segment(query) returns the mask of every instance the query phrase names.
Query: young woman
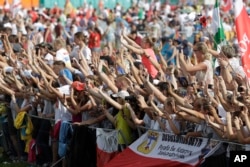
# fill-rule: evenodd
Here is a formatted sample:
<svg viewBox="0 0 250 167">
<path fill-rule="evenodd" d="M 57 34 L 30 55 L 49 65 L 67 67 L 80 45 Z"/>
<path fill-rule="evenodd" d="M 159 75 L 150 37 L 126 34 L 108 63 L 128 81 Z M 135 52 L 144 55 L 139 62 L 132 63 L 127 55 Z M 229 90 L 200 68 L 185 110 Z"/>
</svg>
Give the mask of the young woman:
<svg viewBox="0 0 250 167">
<path fill-rule="evenodd" d="M 213 80 L 213 71 L 211 59 L 211 55 L 208 53 L 208 49 L 205 43 L 199 42 L 194 46 L 193 50 L 195 54 L 197 60 L 197 64 L 188 64 L 185 59 L 183 53 L 180 53 L 179 57 L 180 63 L 180 65 L 184 70 L 192 75 L 194 75 L 195 73 L 196 81 L 199 83 L 197 84 L 203 83 L 201 84 L 205 83 L 211 85 L 213 85 L 214 81 Z"/>
</svg>

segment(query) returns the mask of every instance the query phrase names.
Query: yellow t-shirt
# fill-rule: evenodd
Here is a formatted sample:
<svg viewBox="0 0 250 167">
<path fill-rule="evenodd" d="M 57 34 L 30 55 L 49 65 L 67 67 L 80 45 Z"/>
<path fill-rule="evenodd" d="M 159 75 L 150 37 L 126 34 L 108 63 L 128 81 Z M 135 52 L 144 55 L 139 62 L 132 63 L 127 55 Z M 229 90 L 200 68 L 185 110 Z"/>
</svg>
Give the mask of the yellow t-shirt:
<svg viewBox="0 0 250 167">
<path fill-rule="evenodd" d="M 118 143 L 121 144 L 131 144 L 133 140 L 132 135 L 132 131 L 128 124 L 126 120 L 125 121 L 123 115 L 127 116 L 126 117 L 126 118 L 130 118 L 131 117 L 130 115 L 130 111 L 126 108 L 125 108 L 121 110 L 117 113 L 116 118 L 115 126 L 116 130 L 120 131 L 119 132 L 118 137 Z M 125 142 L 124 140 L 125 138 Z"/>
</svg>

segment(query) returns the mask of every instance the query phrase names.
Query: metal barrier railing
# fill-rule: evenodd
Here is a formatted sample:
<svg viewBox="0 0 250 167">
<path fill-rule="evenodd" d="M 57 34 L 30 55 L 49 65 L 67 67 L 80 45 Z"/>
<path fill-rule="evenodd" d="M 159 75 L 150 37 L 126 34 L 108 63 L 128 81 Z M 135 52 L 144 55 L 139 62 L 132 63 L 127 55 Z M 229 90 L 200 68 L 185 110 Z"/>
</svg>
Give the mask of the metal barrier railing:
<svg viewBox="0 0 250 167">
<path fill-rule="evenodd" d="M 30 117 L 39 119 L 48 120 L 49 120 L 52 125 L 54 125 L 56 121 L 55 119 L 41 117 L 34 115 L 28 114 Z M 118 132 L 121 136 L 123 139 L 127 148 L 128 144 L 129 146 L 128 142 L 125 137 L 122 131 L 120 130 L 118 130 Z M 53 167 L 57 165 L 59 163 L 64 160 L 65 157 L 60 158 L 58 161 L 57 161 L 50 166 Z M 101 128 L 99 129 L 103 129 L 105 131 L 113 131 L 116 129 Z M 88 126 L 88 128 L 92 129 L 96 129 L 100 127 Z M 71 124 L 74 124 L 72 123 L 68 122 Z"/>
</svg>

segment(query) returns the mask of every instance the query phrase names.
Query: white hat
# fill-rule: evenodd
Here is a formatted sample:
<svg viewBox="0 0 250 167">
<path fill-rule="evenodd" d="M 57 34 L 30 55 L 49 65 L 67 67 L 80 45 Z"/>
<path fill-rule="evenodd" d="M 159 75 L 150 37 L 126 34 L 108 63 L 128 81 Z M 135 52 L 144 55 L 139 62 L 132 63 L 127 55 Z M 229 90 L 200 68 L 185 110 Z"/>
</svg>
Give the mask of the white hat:
<svg viewBox="0 0 250 167">
<path fill-rule="evenodd" d="M 84 30 L 83 33 L 84 36 L 88 38 L 89 36 L 89 34 L 87 30 Z"/>
<path fill-rule="evenodd" d="M 18 14 L 21 18 L 22 17 L 23 19 L 24 15 L 22 11 L 18 11 L 17 15 Z"/>
<path fill-rule="evenodd" d="M 4 26 L 4 28 L 8 28 L 12 29 L 12 27 L 11 23 L 7 22 L 9 23 L 5 23 Z"/>
<path fill-rule="evenodd" d="M 125 100 L 125 97 L 129 96 L 129 93 L 127 91 L 123 90 L 120 91 L 116 94 L 111 95 L 114 97 L 119 97 Z"/>
</svg>

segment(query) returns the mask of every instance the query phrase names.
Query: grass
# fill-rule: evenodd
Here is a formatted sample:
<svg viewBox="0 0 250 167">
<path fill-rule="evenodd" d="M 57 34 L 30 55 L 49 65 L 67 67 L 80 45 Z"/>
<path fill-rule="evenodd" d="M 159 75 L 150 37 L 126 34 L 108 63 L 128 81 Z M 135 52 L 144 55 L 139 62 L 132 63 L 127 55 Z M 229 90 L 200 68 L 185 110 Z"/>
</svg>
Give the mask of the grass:
<svg viewBox="0 0 250 167">
<path fill-rule="evenodd" d="M 4 153 L 1 157 L 0 155 L 0 167 L 30 167 L 33 166 L 25 162 L 12 162 Z"/>
</svg>

